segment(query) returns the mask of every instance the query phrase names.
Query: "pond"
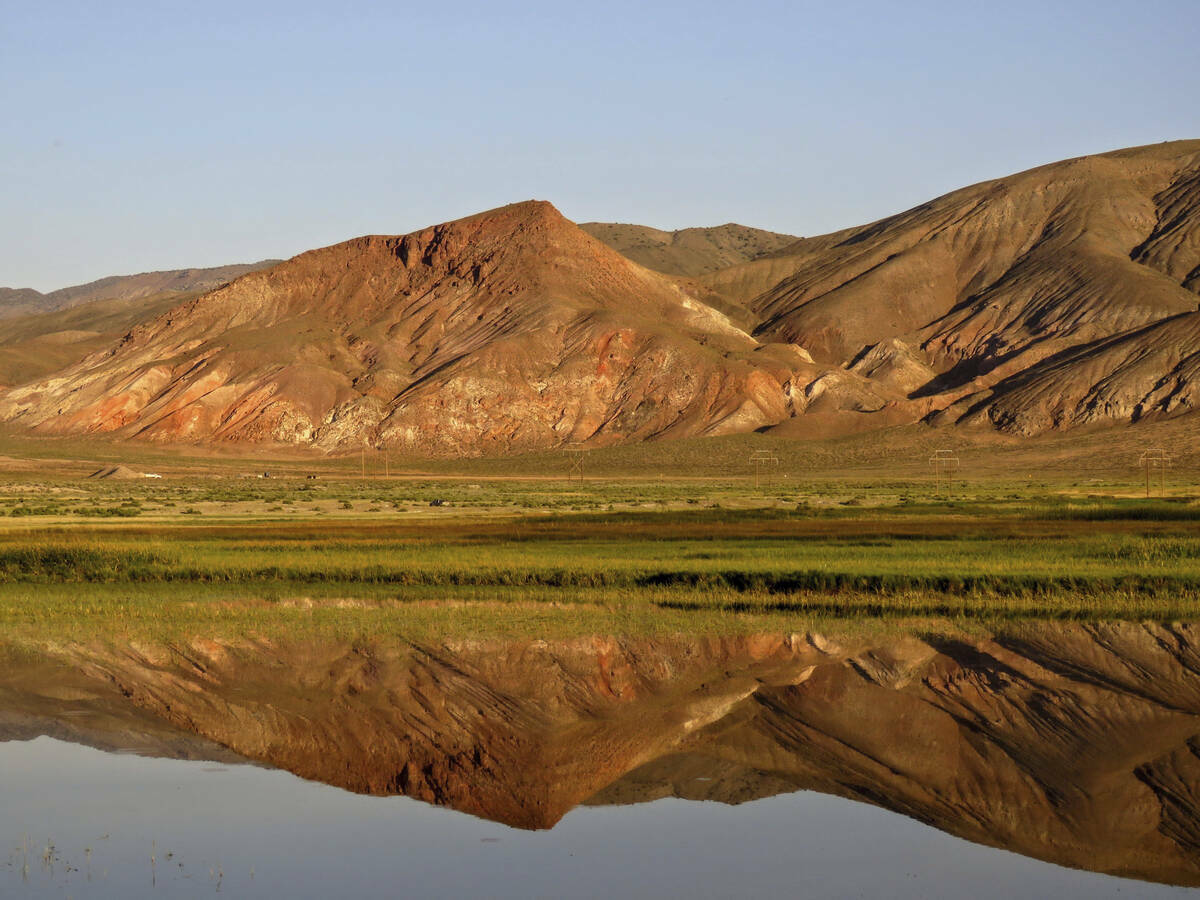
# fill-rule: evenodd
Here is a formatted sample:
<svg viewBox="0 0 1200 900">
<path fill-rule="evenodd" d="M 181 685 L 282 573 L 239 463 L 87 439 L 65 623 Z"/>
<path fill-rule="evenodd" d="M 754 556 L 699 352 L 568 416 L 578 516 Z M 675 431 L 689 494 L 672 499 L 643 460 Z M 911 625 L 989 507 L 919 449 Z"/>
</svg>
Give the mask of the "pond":
<svg viewBox="0 0 1200 900">
<path fill-rule="evenodd" d="M 449 641 L 432 646 L 401 641 L 268 643 L 197 640 L 163 646 L 79 646 L 8 653 L 0 664 L 0 893 L 6 897 L 296 896 L 736 896 L 782 894 L 815 897 L 1172 896 L 1200 883 L 1200 630 L 1192 626 L 1025 624 L 994 634 L 601 637 L 563 641 Z"/>
</svg>

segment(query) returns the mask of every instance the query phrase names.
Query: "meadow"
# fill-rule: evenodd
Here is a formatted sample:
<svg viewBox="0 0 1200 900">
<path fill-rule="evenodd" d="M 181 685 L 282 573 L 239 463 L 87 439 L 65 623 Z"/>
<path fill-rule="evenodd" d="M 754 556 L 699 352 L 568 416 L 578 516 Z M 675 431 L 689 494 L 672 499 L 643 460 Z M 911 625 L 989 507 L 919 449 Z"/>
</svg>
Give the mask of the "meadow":
<svg viewBox="0 0 1200 900">
<path fill-rule="evenodd" d="M 746 479 L 618 478 L 583 481 L 529 477 L 253 478 L 212 476 L 128 481 L 15 479 L 0 487 L 0 629 L 16 642 L 298 634 L 332 630 L 348 636 L 533 635 L 679 631 L 722 633 L 811 629 L 833 621 L 858 627 L 923 627 L 932 620 L 984 627 L 1026 618 L 1182 621 L 1200 614 L 1200 503 L 1185 494 L 1149 499 L 1096 484 L 1038 489 L 997 479 L 961 487 L 953 497 L 935 497 L 923 482 L 832 480 L 751 485 Z"/>
</svg>

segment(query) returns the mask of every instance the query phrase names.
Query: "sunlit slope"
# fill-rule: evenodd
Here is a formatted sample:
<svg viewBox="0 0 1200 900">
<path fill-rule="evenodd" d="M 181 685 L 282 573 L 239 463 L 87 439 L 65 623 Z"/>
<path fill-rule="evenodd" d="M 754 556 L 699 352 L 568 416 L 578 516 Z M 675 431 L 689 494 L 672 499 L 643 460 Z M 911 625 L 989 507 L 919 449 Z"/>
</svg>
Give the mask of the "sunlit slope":
<svg viewBox="0 0 1200 900">
<path fill-rule="evenodd" d="M 590 439 L 598 443 L 751 430 L 787 417 L 783 386 L 791 373 L 723 315 L 690 295 L 670 279 L 634 264 L 569 222 L 547 203 L 530 201 L 398 237 L 365 237 L 305 254 L 271 269 L 250 274 L 133 329 L 120 343 L 46 380 L 10 392 L 0 404 L 4 420 L 47 434 L 105 433 L 163 441 L 268 441 L 348 449 L 368 443 L 433 454 L 476 454 L 558 446 L 565 441 Z"/>
<path fill-rule="evenodd" d="M 1200 141 L 1183 141 L 1078 158 L 963 189 L 871 225 L 801 241 L 737 226 L 669 232 L 624 225 L 575 226 L 544 201 L 520 203 L 405 235 L 360 237 L 247 275 L 169 310 L 147 304 L 120 337 L 81 317 L 71 328 L 29 323 L 34 342 L 0 340 L 0 420 L 16 432 L 50 435 L 104 435 L 175 444 L 271 444 L 345 452 L 367 445 L 425 457 L 500 455 L 554 450 L 579 441 L 594 447 L 770 430 L 779 437 L 813 440 L 922 423 L 1023 437 L 1084 426 L 1099 428 L 1185 416 L 1194 409 L 1200 335 Z"/>
<path fill-rule="evenodd" d="M 909 380 L 900 386 L 914 402 L 905 409 L 912 418 L 945 408 L 969 394 L 972 400 L 939 421 L 983 421 L 1024 434 L 1097 422 L 1126 422 L 1148 415 L 1190 410 L 1190 357 L 1200 350 L 1193 327 L 1164 321 L 1197 310 L 1200 281 L 1200 141 L 1183 141 L 1070 160 L 963 189 L 872 225 L 801 241 L 767 258 L 704 277 L 707 285 L 748 306 L 761 317 L 757 338 L 798 343 L 820 363 L 853 369 L 868 355 L 899 357 L 911 373 L 915 364 L 930 367 L 924 385 Z M 1042 374 L 1039 390 L 1016 389 Z M 1137 356 L 1136 374 L 1127 364 Z"/>
<path fill-rule="evenodd" d="M 760 258 L 789 246 L 797 240 L 795 236 L 766 231 L 732 223 L 708 228 L 691 228 L 667 231 L 640 225 L 592 222 L 580 224 L 581 228 L 629 258 L 653 270 L 674 275 L 696 277 Z"/>
</svg>

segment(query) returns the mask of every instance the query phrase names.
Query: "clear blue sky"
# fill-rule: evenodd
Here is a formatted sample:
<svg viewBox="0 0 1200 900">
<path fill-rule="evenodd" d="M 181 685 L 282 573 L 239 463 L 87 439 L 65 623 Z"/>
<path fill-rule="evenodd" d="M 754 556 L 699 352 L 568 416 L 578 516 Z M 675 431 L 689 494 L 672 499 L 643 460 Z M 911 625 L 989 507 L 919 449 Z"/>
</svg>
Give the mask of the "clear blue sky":
<svg viewBox="0 0 1200 900">
<path fill-rule="evenodd" d="M 285 256 L 364 233 L 398 233 L 520 199 L 548 199 L 572 219 L 636 222 L 669 228 L 733 221 L 800 234 L 815 234 L 879 218 L 963 185 L 1069 156 L 1200 135 L 1200 4 L 1195 0 L 866 2 L 656 2 L 258 3 L 76 3 L 0 0 L 0 284 L 48 290 L 110 274 Z"/>
</svg>

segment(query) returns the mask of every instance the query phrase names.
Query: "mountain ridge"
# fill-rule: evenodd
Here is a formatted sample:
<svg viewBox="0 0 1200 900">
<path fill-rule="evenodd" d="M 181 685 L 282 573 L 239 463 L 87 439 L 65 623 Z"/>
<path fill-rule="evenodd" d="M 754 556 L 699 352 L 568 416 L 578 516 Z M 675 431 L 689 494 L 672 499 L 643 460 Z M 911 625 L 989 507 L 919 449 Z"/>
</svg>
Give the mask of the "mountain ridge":
<svg viewBox="0 0 1200 900">
<path fill-rule="evenodd" d="M 1112 426 L 1187 414 L 1196 409 L 1200 347 L 1200 141 L 1179 141 L 1066 160 L 957 190 L 875 223 L 801 239 L 737 226 L 663 232 L 638 226 L 574 225 L 545 200 L 518 203 L 402 235 L 358 237 L 251 273 L 135 323 L 120 341 L 49 376 L 37 376 L 0 394 L 0 421 L 41 434 L 103 434 L 164 442 L 249 441 L 307 445 L 340 452 L 366 444 L 425 455 L 481 455 L 761 430 L 792 437 L 850 433 L 903 424 L 980 428 L 1024 436 L 1077 427 Z M 755 258 L 694 276 L 654 271 L 612 246 L 649 233 L 660 248 L 680 239 L 718 265 L 741 240 Z"/>
<path fill-rule="evenodd" d="M 29 288 L 0 288 L 0 319 L 16 316 L 60 311 L 98 300 L 132 300 L 165 293 L 189 293 L 212 289 L 243 274 L 278 264 L 279 260 L 268 259 L 252 263 L 223 265 L 215 267 L 149 271 L 135 274 L 107 276 L 84 284 L 70 286 L 46 293 Z"/>
<path fill-rule="evenodd" d="M 530 200 L 400 236 L 367 236 L 305 253 L 270 269 L 253 272 L 131 329 L 118 345 L 86 360 L 52 380 L 8 392 L 0 415 L 28 423 L 40 433 L 109 432 L 160 440 L 277 440 L 334 449 L 368 442 L 440 454 L 550 447 L 567 440 L 644 438 L 668 431 L 689 434 L 771 423 L 783 415 L 776 364 L 749 359 L 757 342 L 670 279 L 636 265 L 566 221 L 549 203 Z M 690 362 L 666 378 L 665 372 L 682 353 Z"/>
</svg>

